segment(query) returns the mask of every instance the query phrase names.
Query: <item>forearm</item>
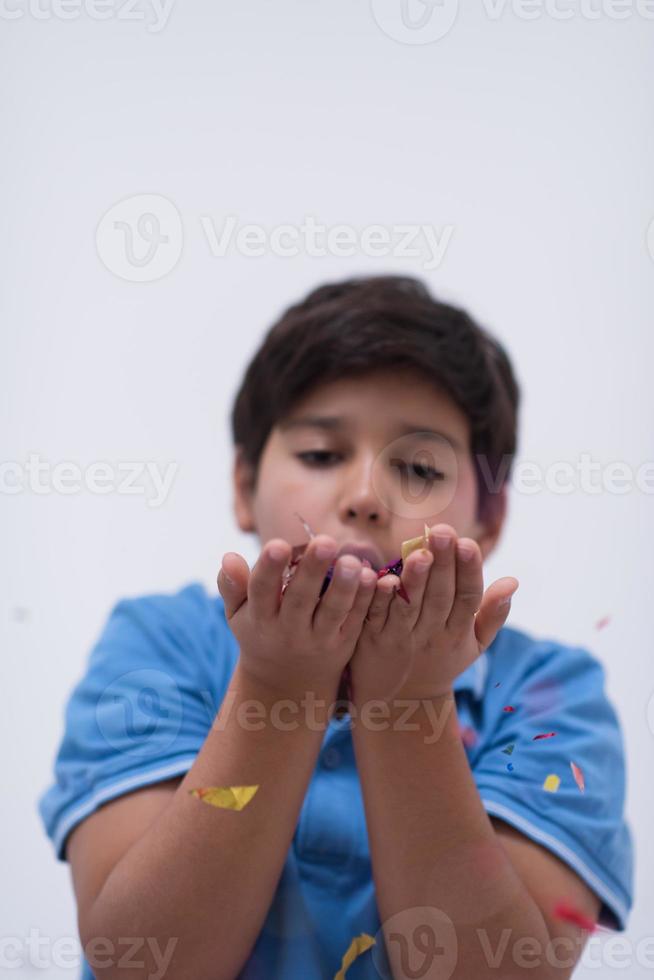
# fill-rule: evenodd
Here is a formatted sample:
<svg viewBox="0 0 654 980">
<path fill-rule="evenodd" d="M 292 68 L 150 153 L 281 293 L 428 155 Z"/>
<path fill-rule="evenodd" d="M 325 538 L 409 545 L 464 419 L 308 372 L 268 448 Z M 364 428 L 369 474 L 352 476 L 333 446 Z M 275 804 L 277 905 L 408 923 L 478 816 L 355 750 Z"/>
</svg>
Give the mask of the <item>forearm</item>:
<svg viewBox="0 0 654 980">
<path fill-rule="evenodd" d="M 93 937 L 154 937 L 163 951 L 173 937 L 176 941 L 170 964 L 171 975 L 180 980 L 217 980 L 236 976 L 252 949 L 270 908 L 324 735 L 322 718 L 308 728 L 301 713 L 282 712 L 283 725 L 270 719 L 275 700 L 237 668 L 223 704 L 197 758 L 176 791 L 169 806 L 114 867 L 95 902 L 84 930 L 83 944 Z M 240 811 L 216 808 L 188 794 L 193 787 L 259 785 L 255 798 Z M 148 947 L 137 958 L 146 960 L 145 969 L 119 969 L 120 980 L 156 972 Z M 246 716 L 239 706 L 250 699 L 262 705 L 259 715 Z M 329 704 L 336 691 L 317 694 Z"/>
<path fill-rule="evenodd" d="M 359 723 L 352 732 L 364 801 L 378 906 L 382 923 L 400 911 L 430 907 L 441 910 L 452 922 L 457 945 L 455 980 L 482 980 L 497 974 L 488 957 L 501 948 L 503 930 L 510 930 L 511 943 L 524 936 L 546 945 L 550 938 L 543 916 L 512 866 L 481 803 L 460 737 L 457 713 L 453 696 L 432 702 L 428 712 L 422 704 L 409 720 L 415 730 L 400 730 L 398 710 L 394 710 L 384 730 L 373 731 Z M 396 975 L 400 976 L 400 948 L 387 937 L 388 953 Z M 527 976 L 515 966 L 502 961 L 502 977 Z M 415 921 L 409 917 L 405 920 L 411 933 L 421 924 L 419 914 Z"/>
</svg>

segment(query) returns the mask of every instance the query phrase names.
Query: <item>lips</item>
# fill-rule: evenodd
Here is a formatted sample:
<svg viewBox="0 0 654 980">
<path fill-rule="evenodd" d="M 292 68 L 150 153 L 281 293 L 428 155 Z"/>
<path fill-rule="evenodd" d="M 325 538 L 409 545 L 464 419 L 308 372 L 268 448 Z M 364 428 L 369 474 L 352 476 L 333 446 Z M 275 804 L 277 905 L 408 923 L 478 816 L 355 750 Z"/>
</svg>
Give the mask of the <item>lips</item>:
<svg viewBox="0 0 654 980">
<path fill-rule="evenodd" d="M 384 561 L 380 553 L 374 546 L 355 542 L 346 542 L 340 549 L 337 554 L 337 558 L 347 554 L 355 556 L 362 560 L 367 560 L 376 572 L 384 566 Z"/>
</svg>

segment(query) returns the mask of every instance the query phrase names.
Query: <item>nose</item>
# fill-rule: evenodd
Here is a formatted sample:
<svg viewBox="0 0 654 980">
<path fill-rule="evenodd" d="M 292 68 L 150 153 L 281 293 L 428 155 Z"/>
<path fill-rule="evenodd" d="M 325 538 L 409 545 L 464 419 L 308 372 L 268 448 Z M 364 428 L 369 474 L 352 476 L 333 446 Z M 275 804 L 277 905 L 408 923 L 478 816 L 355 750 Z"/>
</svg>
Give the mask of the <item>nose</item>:
<svg viewBox="0 0 654 980">
<path fill-rule="evenodd" d="M 339 515 L 343 525 L 358 521 L 367 524 L 373 523 L 378 525 L 386 523 L 388 516 L 388 511 L 376 492 L 373 482 L 373 465 L 376 457 L 371 455 L 365 459 L 361 458 L 354 460 L 348 468 L 344 469 L 345 477 L 341 493 L 339 508 Z"/>
</svg>

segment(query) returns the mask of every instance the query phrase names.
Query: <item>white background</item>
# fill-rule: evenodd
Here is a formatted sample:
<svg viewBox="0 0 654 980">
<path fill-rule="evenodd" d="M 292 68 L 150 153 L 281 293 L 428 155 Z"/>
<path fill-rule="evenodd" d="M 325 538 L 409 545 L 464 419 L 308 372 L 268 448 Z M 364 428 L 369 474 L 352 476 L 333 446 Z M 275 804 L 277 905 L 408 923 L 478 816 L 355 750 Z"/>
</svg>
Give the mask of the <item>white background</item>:
<svg viewBox="0 0 654 980">
<path fill-rule="evenodd" d="M 108 20 L 84 12 L 66 21 L 41 0 L 40 14 L 7 0 L 0 22 L 2 340 L 3 460 L 23 465 L 31 452 L 53 464 L 150 460 L 179 467 L 165 504 L 151 508 L 143 493 L 2 493 L 2 601 L 3 851 L 7 872 L 0 917 L 3 935 L 25 940 L 31 928 L 49 939 L 77 935 L 69 867 L 56 861 L 37 815 L 36 798 L 49 783 L 66 701 L 111 606 L 121 596 L 172 589 L 199 579 L 213 592 L 221 555 L 231 549 L 256 559 L 256 540 L 237 532 L 232 512 L 229 410 L 243 371 L 266 329 L 283 308 L 322 281 L 360 273 L 403 272 L 423 276 L 437 295 L 465 306 L 507 344 L 523 390 L 519 460 L 575 463 L 584 451 L 603 465 L 622 460 L 635 469 L 652 458 L 653 262 L 646 239 L 654 212 L 652 111 L 654 22 L 633 6 L 622 21 L 605 11 L 592 20 L 571 0 L 559 7 L 575 11 L 566 21 L 546 12 L 531 20 L 509 6 L 498 16 L 476 0 L 467 4 L 445 36 L 422 44 L 418 28 L 395 38 L 400 0 L 376 4 L 378 20 L 365 0 L 206 3 L 178 0 L 160 31 L 145 0 L 128 21 L 117 0 Z M 486 582 L 511 574 L 521 581 L 509 622 L 534 634 L 589 647 L 606 667 L 608 688 L 624 725 L 629 767 L 628 816 L 636 838 L 636 903 L 628 930 L 630 978 L 651 973 L 637 963 L 636 943 L 653 934 L 654 862 L 651 823 L 654 735 L 648 724 L 648 701 L 654 689 L 651 618 L 653 497 L 634 488 L 626 493 L 512 493 L 505 537 L 485 569 Z M 200 217 L 209 215 L 219 234 L 228 214 L 270 230 L 281 224 L 300 225 L 308 214 L 326 226 L 425 223 L 454 230 L 438 268 L 424 270 L 425 256 L 248 256 L 231 247 L 223 257 L 213 256 Z M 107 268 L 109 243 L 96 248 L 96 230 L 104 214 L 123 198 L 161 194 L 179 211 L 182 231 L 169 244 L 179 259 L 167 275 L 150 282 L 132 282 Z M 608 962 L 576 974 L 603 979 L 617 972 Z M 47 977 L 73 977 L 78 971 L 49 966 Z M 12 976 L 45 975 L 27 964 Z"/>
</svg>

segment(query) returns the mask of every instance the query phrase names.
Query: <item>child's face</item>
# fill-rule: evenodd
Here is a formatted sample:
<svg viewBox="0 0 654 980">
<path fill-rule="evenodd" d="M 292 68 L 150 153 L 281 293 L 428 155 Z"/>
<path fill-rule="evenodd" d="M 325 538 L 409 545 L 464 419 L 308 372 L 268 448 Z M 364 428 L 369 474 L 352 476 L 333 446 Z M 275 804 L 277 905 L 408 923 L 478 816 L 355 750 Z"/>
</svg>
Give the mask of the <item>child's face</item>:
<svg viewBox="0 0 654 980">
<path fill-rule="evenodd" d="M 469 424 L 466 417 L 451 400 L 418 375 L 405 371 L 378 370 L 360 377 L 327 383 L 314 390 L 270 433 L 262 454 L 256 492 L 250 492 L 250 470 L 237 453 L 234 470 L 235 512 L 240 530 L 256 532 L 262 546 L 272 538 L 282 537 L 292 545 L 307 543 L 308 537 L 294 512 L 298 512 L 315 533 L 331 535 L 341 547 L 349 542 L 372 546 L 381 558 L 378 567 L 398 558 L 402 541 L 421 535 L 425 524 L 445 523 L 451 525 L 459 537 L 471 537 L 479 543 L 483 558 L 489 554 L 499 536 L 505 515 L 506 499 L 503 493 L 494 526 L 483 526 L 476 520 L 477 488 L 469 446 Z M 290 425 L 309 416 L 339 419 L 328 427 L 315 424 Z M 444 438 L 427 438 L 423 430 L 440 432 Z M 443 475 L 429 482 L 429 467 Z M 409 434 L 401 433 L 404 422 Z"/>
</svg>

